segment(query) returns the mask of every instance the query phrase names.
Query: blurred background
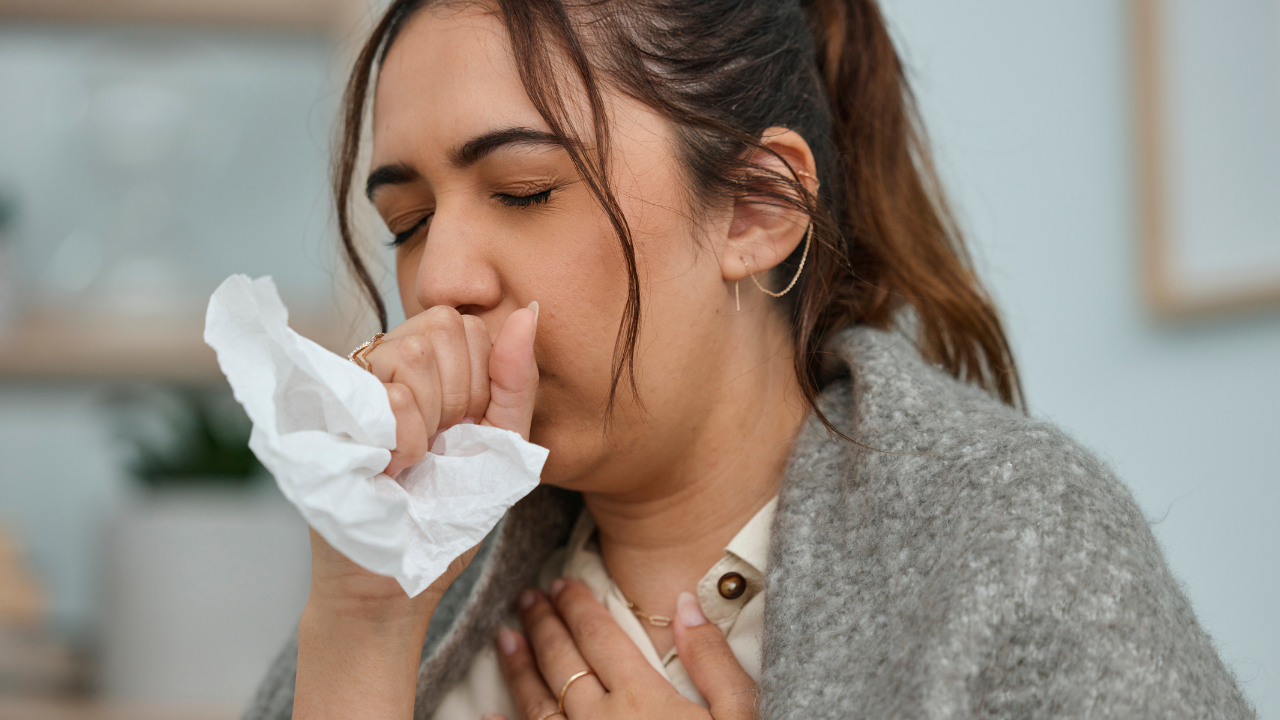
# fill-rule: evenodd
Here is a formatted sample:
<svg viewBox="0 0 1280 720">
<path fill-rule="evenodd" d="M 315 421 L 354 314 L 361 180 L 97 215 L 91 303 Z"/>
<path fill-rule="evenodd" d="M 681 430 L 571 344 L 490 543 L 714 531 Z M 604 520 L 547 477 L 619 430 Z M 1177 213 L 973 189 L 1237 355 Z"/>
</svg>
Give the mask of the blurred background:
<svg viewBox="0 0 1280 720">
<path fill-rule="evenodd" d="M 305 603 L 309 558 L 305 526 L 245 448 L 248 426 L 201 340 L 204 304 L 218 282 L 232 272 L 274 276 L 299 331 L 338 351 L 366 330 L 338 259 L 326 186 L 329 149 L 343 75 L 377 0 L 0 0 L 0 718 L 235 718 Z M 1205 625 L 1264 717 L 1280 715 L 1280 526 L 1271 515 L 1280 503 L 1280 202 L 1280 3 L 1275 0 L 1056 0 L 1052 2 L 884 0 L 979 269 L 1005 313 L 1033 414 L 1055 421 L 1110 462 L 1134 491 Z"/>
</svg>

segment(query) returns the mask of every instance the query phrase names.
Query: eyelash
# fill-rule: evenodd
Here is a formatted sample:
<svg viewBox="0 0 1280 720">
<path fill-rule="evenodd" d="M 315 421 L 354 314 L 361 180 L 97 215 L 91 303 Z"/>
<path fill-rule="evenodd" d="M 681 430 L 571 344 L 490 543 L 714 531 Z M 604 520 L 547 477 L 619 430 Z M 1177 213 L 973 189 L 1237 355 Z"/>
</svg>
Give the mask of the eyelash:
<svg viewBox="0 0 1280 720">
<path fill-rule="evenodd" d="M 547 203 L 554 188 L 548 188 L 547 190 L 523 196 L 512 195 L 508 194 L 495 194 L 494 196 L 498 201 L 507 206 L 521 208 Z"/>
<path fill-rule="evenodd" d="M 395 234 L 393 240 L 388 244 L 392 247 L 399 247 L 408 241 L 431 220 L 433 213 L 424 217 L 408 230 Z"/>
<path fill-rule="evenodd" d="M 554 188 L 523 196 L 498 193 L 493 197 L 508 207 L 519 208 L 524 208 L 547 203 Z M 424 217 L 409 229 L 395 235 L 393 239 L 389 244 L 393 247 L 397 247 L 407 242 L 420 230 L 427 224 L 433 215 L 433 214 Z"/>
</svg>

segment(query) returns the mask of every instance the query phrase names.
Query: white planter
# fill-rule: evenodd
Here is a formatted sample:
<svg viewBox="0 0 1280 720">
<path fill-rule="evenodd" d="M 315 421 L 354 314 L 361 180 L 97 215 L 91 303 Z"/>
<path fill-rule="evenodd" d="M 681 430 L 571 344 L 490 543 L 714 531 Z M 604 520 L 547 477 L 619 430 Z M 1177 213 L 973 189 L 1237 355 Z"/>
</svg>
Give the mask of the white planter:
<svg viewBox="0 0 1280 720">
<path fill-rule="evenodd" d="M 105 547 L 102 629 L 102 690 L 112 698 L 190 705 L 242 706 L 248 699 L 299 618 L 309 588 L 310 554 L 307 526 L 295 509 L 280 496 L 273 483 L 253 489 L 157 490 L 129 504 L 110 526 Z"/>
</svg>

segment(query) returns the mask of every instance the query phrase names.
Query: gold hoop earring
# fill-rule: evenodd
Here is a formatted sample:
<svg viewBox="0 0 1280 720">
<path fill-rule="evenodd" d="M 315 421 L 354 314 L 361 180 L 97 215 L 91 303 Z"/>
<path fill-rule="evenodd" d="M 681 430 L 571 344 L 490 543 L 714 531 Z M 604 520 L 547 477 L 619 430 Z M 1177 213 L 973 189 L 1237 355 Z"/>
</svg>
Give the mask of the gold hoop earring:
<svg viewBox="0 0 1280 720">
<path fill-rule="evenodd" d="M 811 221 L 807 230 L 805 240 L 805 246 L 799 266 L 795 275 L 787 286 L 781 292 L 774 292 L 769 290 L 762 286 L 756 278 L 755 273 L 751 273 L 750 278 L 756 285 L 760 291 L 775 298 L 779 298 L 787 294 L 797 283 L 800 277 L 804 267 L 810 247 L 813 230 L 813 225 Z M 744 256 L 743 261 L 745 266 L 749 273 L 751 272 L 749 263 Z M 736 285 L 735 285 L 735 300 L 737 292 Z"/>
</svg>

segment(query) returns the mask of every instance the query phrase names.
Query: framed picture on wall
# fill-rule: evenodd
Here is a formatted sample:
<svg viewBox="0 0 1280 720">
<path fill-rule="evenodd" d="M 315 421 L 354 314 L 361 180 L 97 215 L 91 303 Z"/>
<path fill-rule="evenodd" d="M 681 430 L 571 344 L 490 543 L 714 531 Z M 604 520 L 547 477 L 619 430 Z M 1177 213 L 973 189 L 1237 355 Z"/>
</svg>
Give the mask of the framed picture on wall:
<svg viewBox="0 0 1280 720">
<path fill-rule="evenodd" d="M 1158 316 L 1175 318 L 1219 314 L 1269 306 L 1280 307 L 1280 3 L 1275 0 L 1238 0 L 1226 4 L 1212 0 L 1132 0 L 1136 70 L 1143 283 L 1148 306 Z"/>
</svg>

